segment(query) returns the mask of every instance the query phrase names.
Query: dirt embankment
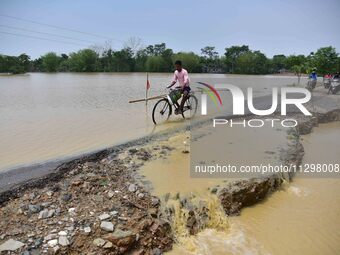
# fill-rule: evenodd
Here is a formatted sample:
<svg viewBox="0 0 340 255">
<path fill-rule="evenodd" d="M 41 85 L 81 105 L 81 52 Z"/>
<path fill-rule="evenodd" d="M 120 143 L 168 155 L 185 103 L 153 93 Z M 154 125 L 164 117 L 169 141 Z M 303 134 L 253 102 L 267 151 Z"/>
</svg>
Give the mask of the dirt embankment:
<svg viewBox="0 0 340 255">
<path fill-rule="evenodd" d="M 122 254 L 129 251 L 133 254 L 159 254 L 163 251 L 171 249 L 173 240 L 169 222 L 166 221 L 159 216 L 159 210 L 160 202 L 158 198 L 151 196 L 149 192 L 137 184 L 134 178 L 135 172 L 142 163 L 153 158 L 152 151 L 131 148 L 124 151 L 124 158 L 118 153 L 113 153 L 104 157 L 100 160 L 78 161 L 62 166 L 59 173 L 31 182 L 20 189 L 16 189 L 14 196 L 4 195 L 0 212 L 0 237 L 1 241 L 0 250 L 26 254 L 39 254 L 44 251 L 50 254 Z M 152 149 L 166 155 L 172 148 L 164 147 L 156 147 Z"/>
</svg>

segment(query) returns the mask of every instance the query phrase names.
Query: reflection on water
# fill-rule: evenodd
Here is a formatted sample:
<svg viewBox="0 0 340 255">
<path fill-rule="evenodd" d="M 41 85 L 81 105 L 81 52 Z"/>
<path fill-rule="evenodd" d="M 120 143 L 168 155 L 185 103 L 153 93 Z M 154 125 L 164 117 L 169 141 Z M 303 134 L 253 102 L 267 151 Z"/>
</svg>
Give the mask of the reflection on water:
<svg viewBox="0 0 340 255">
<path fill-rule="evenodd" d="M 150 114 L 154 101 L 150 102 L 146 108 L 144 103 L 129 104 L 128 100 L 143 98 L 145 94 L 146 74 L 140 73 L 118 73 L 108 74 L 100 73 L 78 74 L 63 73 L 53 74 L 35 74 L 8 76 L 0 76 L 0 169 L 20 164 L 25 164 L 69 155 L 108 146 L 150 133 L 154 128 Z M 230 83 L 238 85 L 243 88 L 253 86 L 257 94 L 269 93 L 270 86 L 281 86 L 296 82 L 296 78 L 261 76 L 230 76 L 214 74 L 191 74 L 192 83 L 199 81 L 214 83 Z M 150 96 L 165 93 L 164 89 L 171 79 L 172 74 L 150 74 L 151 89 Z M 156 131 L 168 128 L 169 124 L 161 127 L 157 127 Z M 173 122 L 170 126 L 178 125 L 176 118 L 172 117 Z"/>
</svg>

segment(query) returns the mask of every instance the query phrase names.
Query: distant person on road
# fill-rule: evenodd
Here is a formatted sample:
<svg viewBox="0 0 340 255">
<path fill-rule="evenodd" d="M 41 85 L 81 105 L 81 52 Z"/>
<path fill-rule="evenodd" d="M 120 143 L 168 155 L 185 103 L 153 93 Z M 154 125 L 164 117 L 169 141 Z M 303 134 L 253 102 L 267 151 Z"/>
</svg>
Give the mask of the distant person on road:
<svg viewBox="0 0 340 255">
<path fill-rule="evenodd" d="M 171 88 L 172 86 L 176 84 L 177 80 L 179 83 L 179 88 L 180 90 L 183 95 L 181 102 L 181 103 L 178 108 L 177 110 L 176 108 L 175 114 L 182 114 L 183 112 L 183 108 L 186 100 L 187 100 L 189 93 L 191 89 L 189 84 L 190 82 L 188 73 L 186 69 L 182 68 L 182 62 L 179 60 L 178 59 L 175 63 L 175 67 L 176 69 L 174 73 L 173 80 L 171 83 L 167 88 Z"/>
<path fill-rule="evenodd" d="M 317 81 L 317 75 L 315 71 L 312 71 L 312 72 L 309 77 L 312 81 Z"/>
<path fill-rule="evenodd" d="M 339 72 L 336 72 L 333 77 L 333 79 L 339 79 L 340 77 L 340 76 Z"/>
</svg>

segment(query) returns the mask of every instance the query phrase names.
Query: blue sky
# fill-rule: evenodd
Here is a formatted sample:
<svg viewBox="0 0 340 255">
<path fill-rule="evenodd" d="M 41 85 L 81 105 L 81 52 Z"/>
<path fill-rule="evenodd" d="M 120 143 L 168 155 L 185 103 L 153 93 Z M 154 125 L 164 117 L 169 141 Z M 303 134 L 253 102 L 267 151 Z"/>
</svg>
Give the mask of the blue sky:
<svg viewBox="0 0 340 255">
<path fill-rule="evenodd" d="M 105 38 L 63 30 L 7 17 L 10 16 L 103 36 L 111 39 L 113 49 L 119 49 L 128 38 L 133 36 L 141 38 L 144 45 L 166 42 L 167 46 L 177 51 L 193 51 L 199 54 L 201 48 L 208 45 L 215 46 L 220 54 L 224 54 L 224 48 L 229 46 L 247 44 L 252 49 L 260 50 L 270 57 L 275 54 L 308 54 L 320 47 L 332 45 L 340 52 L 340 35 L 339 31 L 340 17 L 340 0 L 309 1 L 305 0 L 241 0 L 237 1 L 221 0 L 184 0 L 180 1 L 138 0 L 99 0 L 95 1 L 83 0 L 0 0 L 0 54 L 17 55 L 24 52 L 35 58 L 49 51 L 54 51 L 58 53 L 69 53 L 86 47 L 94 43 L 99 44 L 104 44 Z M 26 36 L 42 37 L 63 42 L 49 41 L 31 38 Z M 60 37 L 30 32 L 26 30 L 56 34 L 64 37 Z M 76 38 L 83 41 L 64 39 L 68 37 Z M 12 34 L 19 34 L 25 36 L 16 36 Z"/>
</svg>

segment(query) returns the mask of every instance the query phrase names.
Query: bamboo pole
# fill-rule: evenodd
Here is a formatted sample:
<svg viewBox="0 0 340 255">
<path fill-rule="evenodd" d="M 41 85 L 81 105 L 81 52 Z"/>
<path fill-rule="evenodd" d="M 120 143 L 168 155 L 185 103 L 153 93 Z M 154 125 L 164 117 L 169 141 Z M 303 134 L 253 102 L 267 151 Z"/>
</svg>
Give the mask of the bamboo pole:
<svg viewBox="0 0 340 255">
<path fill-rule="evenodd" d="M 153 100 L 165 97 L 167 95 L 165 94 L 163 95 L 162 95 L 151 97 L 140 99 L 134 100 L 130 100 L 129 103 L 143 102 L 146 101 Z"/>
</svg>

